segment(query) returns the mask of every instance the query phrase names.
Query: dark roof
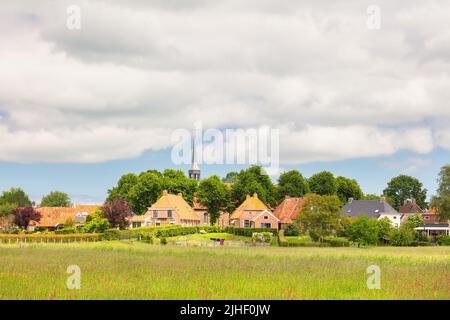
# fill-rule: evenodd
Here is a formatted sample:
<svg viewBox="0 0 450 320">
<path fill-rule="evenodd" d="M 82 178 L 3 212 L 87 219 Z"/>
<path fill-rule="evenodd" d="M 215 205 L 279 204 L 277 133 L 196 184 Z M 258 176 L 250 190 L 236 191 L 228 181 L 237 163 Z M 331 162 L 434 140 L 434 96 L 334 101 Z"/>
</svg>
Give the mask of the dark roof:
<svg viewBox="0 0 450 320">
<path fill-rule="evenodd" d="M 423 227 L 427 228 L 436 227 L 442 228 L 443 226 L 444 228 L 449 227 L 449 224 L 445 224 L 446 223 L 442 224 L 424 224 L 424 225 L 417 228 L 421 228 Z"/>
<path fill-rule="evenodd" d="M 398 214 L 398 212 L 386 202 L 382 200 L 353 200 L 344 205 L 343 210 L 346 215 L 350 217 L 356 217 L 361 215 L 365 215 L 370 218 L 378 218 L 382 213 L 389 214 Z"/>
</svg>

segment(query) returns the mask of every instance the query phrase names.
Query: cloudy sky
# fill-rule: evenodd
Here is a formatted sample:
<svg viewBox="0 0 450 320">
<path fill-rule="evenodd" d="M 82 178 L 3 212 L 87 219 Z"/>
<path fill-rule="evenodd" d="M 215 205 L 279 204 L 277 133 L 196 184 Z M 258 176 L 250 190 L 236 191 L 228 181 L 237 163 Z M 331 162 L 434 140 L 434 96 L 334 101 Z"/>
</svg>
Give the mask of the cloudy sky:
<svg viewBox="0 0 450 320">
<path fill-rule="evenodd" d="M 3 0 L 0 6 L 0 190 L 20 185 L 36 199 L 53 189 L 69 192 L 76 202 L 99 202 L 122 173 L 153 168 L 181 168 L 170 162 L 171 134 L 177 128 L 193 129 L 195 121 L 201 121 L 205 128 L 255 128 L 266 126 L 280 130 L 280 162 L 284 169 L 298 169 L 308 176 L 323 169 L 358 179 L 366 192 L 381 193 L 390 178 L 400 173 L 418 176 L 433 193 L 439 166 L 450 162 L 450 3 L 446 0 L 364 1 L 228 0 L 135 0 L 83 1 Z M 80 7 L 81 29 L 69 29 L 67 24 L 72 15 L 66 10 L 74 5 Z M 206 174 L 222 174 L 242 166 L 210 166 L 202 168 Z M 380 28 L 371 28 L 372 11 L 367 9 L 372 5 L 380 9 Z"/>
</svg>

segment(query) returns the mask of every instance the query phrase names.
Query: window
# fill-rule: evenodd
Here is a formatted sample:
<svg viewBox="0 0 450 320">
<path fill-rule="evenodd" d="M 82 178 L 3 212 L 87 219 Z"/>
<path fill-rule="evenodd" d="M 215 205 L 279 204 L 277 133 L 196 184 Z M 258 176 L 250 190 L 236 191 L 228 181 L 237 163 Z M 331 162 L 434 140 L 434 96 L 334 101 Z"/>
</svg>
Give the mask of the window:
<svg viewBox="0 0 450 320">
<path fill-rule="evenodd" d="M 429 216 L 424 216 L 424 220 L 429 220 Z"/>
<path fill-rule="evenodd" d="M 132 225 L 133 228 L 137 228 L 141 227 L 141 222 L 133 222 Z"/>
<path fill-rule="evenodd" d="M 158 217 L 158 211 L 157 210 L 153 210 L 153 217 L 156 218 Z"/>
<path fill-rule="evenodd" d="M 397 219 L 397 216 L 394 216 L 393 219 Z"/>
<path fill-rule="evenodd" d="M 156 226 L 160 226 L 161 224 L 161 222 L 159 221 L 157 221 L 155 222 Z"/>
<path fill-rule="evenodd" d="M 250 227 L 250 220 L 244 220 L 244 227 Z"/>
<path fill-rule="evenodd" d="M 172 210 L 168 210 L 167 212 L 168 218 L 172 218 Z"/>
<path fill-rule="evenodd" d="M 170 220 L 170 224 L 175 224 L 175 221 L 173 219 L 171 222 Z"/>
<path fill-rule="evenodd" d="M 264 219 L 267 220 L 268 220 L 268 216 L 264 216 Z"/>
<path fill-rule="evenodd" d="M 261 223 L 261 228 L 271 228 L 271 223 Z"/>
</svg>

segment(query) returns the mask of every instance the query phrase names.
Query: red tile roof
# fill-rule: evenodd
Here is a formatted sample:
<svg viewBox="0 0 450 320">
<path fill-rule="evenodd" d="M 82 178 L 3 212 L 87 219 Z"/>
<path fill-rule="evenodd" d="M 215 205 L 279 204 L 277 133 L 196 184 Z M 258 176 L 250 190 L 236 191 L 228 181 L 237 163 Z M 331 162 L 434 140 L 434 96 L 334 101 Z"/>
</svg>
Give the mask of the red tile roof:
<svg viewBox="0 0 450 320">
<path fill-rule="evenodd" d="M 299 213 L 302 209 L 303 204 L 304 202 L 304 198 L 287 198 L 283 200 L 283 201 L 273 212 L 276 217 L 280 220 L 280 223 L 292 223 L 296 218 Z"/>
</svg>

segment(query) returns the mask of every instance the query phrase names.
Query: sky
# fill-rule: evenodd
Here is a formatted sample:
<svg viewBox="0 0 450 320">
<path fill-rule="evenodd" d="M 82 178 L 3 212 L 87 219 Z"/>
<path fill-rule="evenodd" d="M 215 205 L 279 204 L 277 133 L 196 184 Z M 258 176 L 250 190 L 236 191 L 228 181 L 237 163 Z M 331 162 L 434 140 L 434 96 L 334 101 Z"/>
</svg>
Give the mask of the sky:
<svg viewBox="0 0 450 320">
<path fill-rule="evenodd" d="M 171 156 L 173 132 L 179 129 L 192 130 L 199 120 L 205 129 L 252 129 L 266 126 L 279 132 L 279 158 L 281 170 L 298 169 L 307 177 L 322 170 L 357 179 L 366 193 L 380 194 L 390 179 L 399 174 L 410 174 L 420 179 L 431 195 L 435 190 L 439 168 L 450 161 L 450 2 L 443 0 L 368 1 L 224 0 L 83 1 L 7 0 L 0 3 L 0 190 L 21 186 L 37 203 L 48 191 L 57 190 L 68 192 L 75 203 L 100 203 L 123 173 L 169 168 L 188 169 L 188 165 L 176 165 Z M 246 165 L 203 165 L 202 177 L 243 169 Z"/>
</svg>

